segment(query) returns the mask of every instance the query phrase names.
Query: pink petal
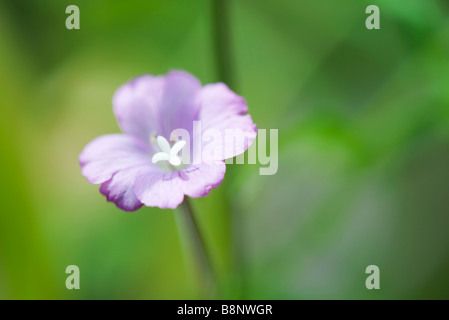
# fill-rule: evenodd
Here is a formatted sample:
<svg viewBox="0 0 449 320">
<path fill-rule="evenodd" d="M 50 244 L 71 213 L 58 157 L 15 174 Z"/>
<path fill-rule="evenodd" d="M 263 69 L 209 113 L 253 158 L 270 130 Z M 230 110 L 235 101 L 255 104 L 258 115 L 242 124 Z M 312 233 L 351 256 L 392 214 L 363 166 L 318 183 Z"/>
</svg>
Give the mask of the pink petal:
<svg viewBox="0 0 449 320">
<path fill-rule="evenodd" d="M 110 179 L 114 173 L 124 169 L 145 165 L 151 165 L 151 158 L 148 145 L 147 145 L 135 137 L 122 134 L 112 134 L 101 136 L 93 140 L 83 150 L 79 157 L 82 173 L 90 183 L 97 184 L 102 183 Z"/>
<path fill-rule="evenodd" d="M 147 140 L 151 134 L 161 135 L 168 139 L 170 138 L 170 133 L 175 129 L 182 128 L 191 132 L 193 120 L 198 117 L 199 105 L 197 98 L 201 88 L 200 82 L 193 76 L 186 72 L 180 71 L 173 71 L 164 76 L 157 76 L 147 75 L 139 77 L 120 87 L 115 94 L 113 100 L 113 109 L 122 132 L 139 137 L 143 140 Z"/>
<path fill-rule="evenodd" d="M 147 140 L 152 132 L 156 132 L 161 131 L 160 120 L 160 110 L 162 105 L 162 101 L 165 83 L 165 78 L 161 76 L 144 75 L 133 80 L 120 87 L 116 92 L 113 98 L 113 110 L 121 130 L 125 133 L 139 137 L 143 140 Z"/>
<path fill-rule="evenodd" d="M 100 192 L 107 197 L 107 201 L 114 202 L 118 208 L 127 211 L 134 211 L 138 209 L 143 205 L 137 198 L 134 193 L 134 183 L 137 175 L 142 168 L 140 167 L 133 167 L 126 169 L 122 170 L 114 174 L 111 179 L 103 183 L 100 188 Z"/>
<path fill-rule="evenodd" d="M 207 129 L 218 130 L 222 138 L 220 142 L 216 142 L 212 145 L 204 145 L 216 155 L 221 155 L 221 159 L 231 158 L 244 152 L 252 143 L 256 137 L 257 133 L 257 128 L 249 114 L 246 114 L 248 110 L 245 99 L 239 96 L 222 83 L 210 84 L 203 87 L 201 93 L 201 101 L 202 107 L 200 113 L 200 117 L 203 134 Z M 235 130 L 236 134 L 240 130 L 238 138 L 242 139 L 243 143 L 239 144 L 226 138 L 226 130 Z M 203 158 L 204 161 L 211 160 L 220 160 L 214 159 Z"/>
<path fill-rule="evenodd" d="M 156 173 L 150 170 L 140 172 L 136 179 L 134 191 L 138 199 L 146 206 L 175 209 L 183 200 L 185 195 L 192 197 L 202 197 L 210 193 L 211 189 L 219 186 L 224 178 L 226 167 L 223 161 L 216 161 L 218 162 L 205 163 L 190 166 L 184 170 L 164 173 Z"/>
<path fill-rule="evenodd" d="M 172 131 L 176 129 L 185 129 L 189 132 L 192 132 L 193 121 L 197 119 L 200 107 L 200 104 L 198 98 L 201 91 L 201 83 L 192 75 L 183 71 L 172 71 L 165 77 L 165 83 L 161 111 L 161 121 L 162 131 L 159 133 L 169 139 Z"/>
</svg>

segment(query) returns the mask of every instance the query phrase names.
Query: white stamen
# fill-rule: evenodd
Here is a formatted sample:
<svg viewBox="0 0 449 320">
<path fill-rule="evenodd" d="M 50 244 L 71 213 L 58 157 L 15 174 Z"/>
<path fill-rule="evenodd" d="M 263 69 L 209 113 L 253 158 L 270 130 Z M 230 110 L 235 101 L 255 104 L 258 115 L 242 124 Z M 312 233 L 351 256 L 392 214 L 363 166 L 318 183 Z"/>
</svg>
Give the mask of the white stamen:
<svg viewBox="0 0 449 320">
<path fill-rule="evenodd" d="M 169 142 L 162 136 L 158 136 L 156 140 L 159 147 L 162 151 L 163 152 L 169 154 L 171 148 Z"/>
<path fill-rule="evenodd" d="M 153 155 L 152 159 L 152 163 L 156 163 L 160 161 L 166 161 L 168 160 L 170 164 L 176 167 L 181 165 L 182 161 L 178 154 L 186 144 L 186 141 L 181 140 L 177 141 L 171 148 L 168 141 L 162 136 L 158 136 L 156 140 L 157 144 L 162 151 L 157 153 Z"/>
<path fill-rule="evenodd" d="M 155 154 L 154 154 L 152 158 L 152 162 L 155 163 L 159 162 L 160 161 L 169 160 L 170 158 L 171 157 L 167 154 L 163 152 L 159 152 Z"/>
<path fill-rule="evenodd" d="M 170 157 L 175 156 L 179 153 L 186 144 L 186 141 L 182 140 L 179 140 L 173 145 L 170 151 Z"/>
<path fill-rule="evenodd" d="M 169 162 L 170 164 L 174 166 L 178 166 L 181 165 L 181 159 L 177 156 L 173 156 L 175 157 L 170 157 Z"/>
</svg>

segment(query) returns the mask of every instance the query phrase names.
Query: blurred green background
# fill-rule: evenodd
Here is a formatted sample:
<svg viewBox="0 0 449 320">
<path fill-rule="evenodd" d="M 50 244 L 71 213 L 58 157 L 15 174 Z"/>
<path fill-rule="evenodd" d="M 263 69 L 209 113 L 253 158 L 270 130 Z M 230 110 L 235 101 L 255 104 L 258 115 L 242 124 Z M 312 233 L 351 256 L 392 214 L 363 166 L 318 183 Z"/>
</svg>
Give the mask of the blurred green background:
<svg viewBox="0 0 449 320">
<path fill-rule="evenodd" d="M 185 239 L 178 233 L 174 211 L 145 207 L 134 213 L 121 212 L 82 177 L 77 158 L 83 147 L 96 136 L 119 131 L 112 112 L 111 99 L 116 89 L 131 78 L 146 73 L 163 74 L 172 69 L 184 69 L 196 75 L 204 83 L 220 81 L 220 69 L 232 73 L 232 88 L 247 99 L 252 117 L 260 129 L 279 129 L 279 170 L 274 176 L 259 176 L 259 165 L 230 165 L 224 183 L 205 198 L 192 200 L 220 276 L 221 298 L 278 299 L 449 299 L 449 3 L 445 0 L 276 0 L 225 0 L 228 11 L 230 66 L 217 65 L 212 0 L 191 1 L 45 0 L 0 0 L 0 201 L 0 299 L 192 299 L 201 297 L 191 262 L 183 251 Z M 81 290 L 65 289 L 65 267 L 74 264 L 81 268 Z M 369 31 L 365 28 L 366 6 L 376 4 L 381 10 L 381 29 Z M 372 263 L 380 267 L 381 290 L 365 289 L 365 268 Z M 80 6 L 81 30 L 67 30 L 65 8 L 72 3 Z M 231 212 L 239 220 L 232 223 Z"/>
</svg>

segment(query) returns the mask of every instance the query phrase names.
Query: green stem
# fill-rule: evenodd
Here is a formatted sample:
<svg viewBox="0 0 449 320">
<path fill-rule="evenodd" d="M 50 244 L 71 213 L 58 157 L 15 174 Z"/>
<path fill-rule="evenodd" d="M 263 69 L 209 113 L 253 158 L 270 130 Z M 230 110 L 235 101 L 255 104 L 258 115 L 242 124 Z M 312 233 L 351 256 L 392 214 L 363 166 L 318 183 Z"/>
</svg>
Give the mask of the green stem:
<svg viewBox="0 0 449 320">
<path fill-rule="evenodd" d="M 215 58 L 218 79 L 227 84 L 231 89 L 236 90 L 236 85 L 233 70 L 230 35 L 230 24 L 229 5 L 232 0 L 212 0 L 213 35 Z M 232 251 L 232 265 L 237 282 L 238 288 L 238 296 L 233 298 L 243 299 L 245 296 L 246 283 L 245 285 L 245 250 L 244 246 L 245 242 L 243 237 L 245 230 L 245 222 L 243 218 L 232 206 L 232 192 L 229 188 L 225 188 L 225 192 L 228 204 L 229 215 L 231 229 Z M 233 171 L 230 167 L 227 171 L 227 178 L 232 180 Z M 224 182 L 224 186 L 230 186 Z"/>
<path fill-rule="evenodd" d="M 217 283 L 215 274 L 211 260 L 209 255 L 202 235 L 200 231 L 189 200 L 186 196 L 181 206 L 182 211 L 180 214 L 184 225 L 190 239 L 196 260 L 202 282 L 205 295 L 206 298 L 215 298 L 217 294 Z"/>
<path fill-rule="evenodd" d="M 212 3 L 213 34 L 214 48 L 216 59 L 216 65 L 218 78 L 225 83 L 232 89 L 234 89 L 234 80 L 232 74 L 232 65 L 229 29 L 229 19 L 228 2 L 231 0 L 213 0 Z"/>
</svg>

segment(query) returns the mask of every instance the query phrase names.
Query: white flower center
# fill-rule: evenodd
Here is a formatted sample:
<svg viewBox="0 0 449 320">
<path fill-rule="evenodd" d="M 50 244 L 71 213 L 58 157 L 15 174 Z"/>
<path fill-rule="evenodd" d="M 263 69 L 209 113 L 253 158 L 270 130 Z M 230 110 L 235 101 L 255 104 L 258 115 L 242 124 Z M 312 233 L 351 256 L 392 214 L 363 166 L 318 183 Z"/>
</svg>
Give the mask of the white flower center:
<svg viewBox="0 0 449 320">
<path fill-rule="evenodd" d="M 152 163 L 156 164 L 157 162 L 162 161 L 168 161 L 172 166 L 179 167 L 182 163 L 181 159 L 178 154 L 186 144 L 186 141 L 182 140 L 177 141 L 171 148 L 168 141 L 162 136 L 157 136 L 156 140 L 157 144 L 162 151 L 154 154 L 152 158 Z"/>
</svg>

